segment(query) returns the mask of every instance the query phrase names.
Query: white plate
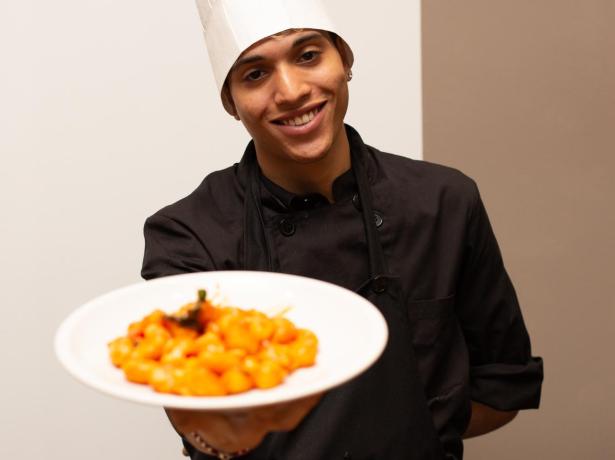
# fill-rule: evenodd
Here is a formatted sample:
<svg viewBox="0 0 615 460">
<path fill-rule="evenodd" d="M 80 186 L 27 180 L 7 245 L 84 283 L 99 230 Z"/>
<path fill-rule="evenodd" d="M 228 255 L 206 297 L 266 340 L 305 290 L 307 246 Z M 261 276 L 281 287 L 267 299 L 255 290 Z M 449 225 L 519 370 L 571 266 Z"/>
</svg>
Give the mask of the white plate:
<svg viewBox="0 0 615 460">
<path fill-rule="evenodd" d="M 120 398 L 149 405 L 206 410 L 224 410 L 253 407 L 292 400 L 327 390 L 346 382 L 367 369 L 377 360 L 386 345 L 388 332 L 385 320 L 373 304 L 353 292 L 329 283 L 297 276 L 264 272 L 222 271 L 179 275 L 143 282 L 113 291 L 86 303 L 70 315 L 60 326 L 55 337 L 56 355 L 65 368 L 78 380 L 104 393 Z M 107 342 L 121 335 L 125 335 L 128 324 L 138 320 L 158 307 L 170 314 L 182 305 L 195 299 L 197 290 L 204 288 L 210 294 L 219 292 L 228 304 L 246 309 L 253 308 L 273 315 L 288 306 L 292 308 L 285 315 L 299 327 L 311 329 L 319 338 L 319 352 L 314 366 L 297 370 L 279 386 L 265 390 L 252 390 L 238 395 L 210 397 L 191 397 L 157 393 L 147 386 L 128 382 L 121 371 L 112 365 L 108 355 Z"/>
</svg>

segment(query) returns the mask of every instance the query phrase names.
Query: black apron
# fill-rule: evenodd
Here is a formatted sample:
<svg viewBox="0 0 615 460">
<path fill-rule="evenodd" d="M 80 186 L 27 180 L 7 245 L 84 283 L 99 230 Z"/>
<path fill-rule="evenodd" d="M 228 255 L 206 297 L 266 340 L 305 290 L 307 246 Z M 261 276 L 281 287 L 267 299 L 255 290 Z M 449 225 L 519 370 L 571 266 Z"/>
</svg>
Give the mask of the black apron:
<svg viewBox="0 0 615 460">
<path fill-rule="evenodd" d="M 409 319 L 404 305 L 400 280 L 388 272 L 374 219 L 370 189 L 362 158 L 368 153 L 351 150 L 353 170 L 356 178 L 369 255 L 370 276 L 356 291 L 379 308 L 385 319 L 389 330 L 388 344 L 379 360 L 368 370 L 351 381 L 327 393 L 316 407 L 292 433 L 270 433 L 258 448 L 241 458 L 247 460 L 438 460 L 444 459 L 444 451 L 438 439 L 419 376 L 412 344 Z M 272 241 L 265 228 L 260 195 L 260 174 L 254 150 L 249 148 L 240 165 L 240 175 L 245 188 L 244 213 L 243 268 L 250 270 L 279 271 Z M 191 450 L 193 460 L 209 458 Z"/>
</svg>

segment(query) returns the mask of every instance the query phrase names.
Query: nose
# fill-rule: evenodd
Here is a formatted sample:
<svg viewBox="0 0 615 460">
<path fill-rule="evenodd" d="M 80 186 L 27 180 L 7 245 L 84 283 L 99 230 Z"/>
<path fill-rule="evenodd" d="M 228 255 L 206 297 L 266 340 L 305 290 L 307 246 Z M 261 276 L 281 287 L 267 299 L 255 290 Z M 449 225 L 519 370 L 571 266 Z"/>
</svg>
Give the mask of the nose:
<svg viewBox="0 0 615 460">
<path fill-rule="evenodd" d="M 311 90 L 311 86 L 302 75 L 301 71 L 290 66 L 283 65 L 276 69 L 275 78 L 275 90 L 274 99 L 275 103 L 281 106 L 294 106 L 299 105 L 304 101 L 310 97 Z"/>
</svg>

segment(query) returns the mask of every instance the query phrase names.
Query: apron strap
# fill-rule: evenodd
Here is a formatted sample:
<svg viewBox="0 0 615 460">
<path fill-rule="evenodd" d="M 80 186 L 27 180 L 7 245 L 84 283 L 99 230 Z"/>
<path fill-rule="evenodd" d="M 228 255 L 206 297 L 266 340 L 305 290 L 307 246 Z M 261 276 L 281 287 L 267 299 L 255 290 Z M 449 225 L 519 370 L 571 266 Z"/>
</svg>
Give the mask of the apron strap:
<svg viewBox="0 0 615 460">
<path fill-rule="evenodd" d="M 382 292 L 386 289 L 387 279 L 391 276 L 388 272 L 384 255 L 376 227 L 372 202 L 372 197 L 367 174 L 365 169 L 363 160 L 367 157 L 368 153 L 364 147 L 356 145 L 358 143 L 351 143 L 351 157 L 353 170 L 357 184 L 365 233 L 368 249 L 370 273 L 370 278 L 368 282 L 371 284 L 373 290 L 378 293 Z"/>
<path fill-rule="evenodd" d="M 243 269 L 260 271 L 279 272 L 280 268 L 274 255 L 274 246 L 269 234 L 266 230 L 261 205 L 260 174 L 253 142 L 250 142 L 246 150 L 239 166 L 245 191 L 244 200 Z"/>
</svg>

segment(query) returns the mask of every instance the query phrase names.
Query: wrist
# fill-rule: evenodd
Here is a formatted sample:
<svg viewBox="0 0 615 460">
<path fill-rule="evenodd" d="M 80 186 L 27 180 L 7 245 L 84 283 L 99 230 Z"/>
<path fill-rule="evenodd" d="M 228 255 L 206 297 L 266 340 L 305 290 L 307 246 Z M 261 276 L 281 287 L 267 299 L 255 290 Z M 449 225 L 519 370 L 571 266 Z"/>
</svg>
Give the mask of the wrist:
<svg viewBox="0 0 615 460">
<path fill-rule="evenodd" d="M 200 451 L 204 453 L 215 457 L 220 460 L 228 460 L 236 458 L 244 455 L 250 451 L 250 449 L 242 449 L 237 451 L 231 452 L 225 452 L 218 449 L 211 445 L 196 431 L 192 431 L 187 434 L 187 437 L 191 444 Z"/>
</svg>

